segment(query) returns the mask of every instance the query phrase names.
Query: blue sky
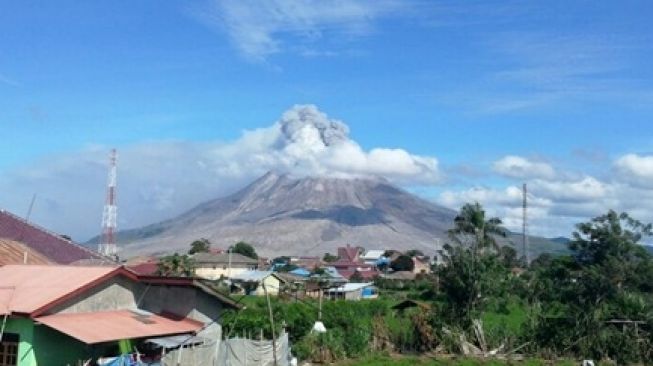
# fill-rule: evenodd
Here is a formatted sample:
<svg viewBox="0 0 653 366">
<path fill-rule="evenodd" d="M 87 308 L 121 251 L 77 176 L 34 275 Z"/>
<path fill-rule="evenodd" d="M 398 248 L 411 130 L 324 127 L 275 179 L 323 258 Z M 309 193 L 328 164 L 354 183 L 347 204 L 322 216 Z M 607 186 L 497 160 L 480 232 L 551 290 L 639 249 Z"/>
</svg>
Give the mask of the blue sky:
<svg viewBox="0 0 653 366">
<path fill-rule="evenodd" d="M 101 207 L 105 154 L 112 145 L 123 151 L 123 180 L 140 186 L 123 185 L 122 225 L 128 227 L 167 217 L 204 199 L 231 191 L 271 165 L 266 163 L 245 173 L 214 166 L 211 184 L 195 183 L 207 177 L 178 165 L 218 154 L 221 158 L 210 162 L 224 165 L 225 148 L 231 161 L 250 160 L 253 152 L 242 144 L 244 131 L 271 128 L 294 104 L 313 104 L 329 117 L 343 121 L 349 128 L 348 139 L 366 154 L 375 149 L 401 149 L 412 156 L 434 158 L 438 165 L 406 175 L 405 165 L 388 172 L 390 178 L 430 199 L 454 207 L 469 199 L 479 199 L 513 226 L 517 217 L 508 190 L 524 181 L 533 181 L 533 201 L 542 200 L 542 212 L 535 212 L 533 230 L 544 235 L 569 233 L 572 223 L 608 208 L 633 210 L 646 220 L 653 217 L 640 199 L 653 196 L 653 142 L 653 29 L 650 25 L 653 8 L 651 1 L 373 1 L 182 1 L 6 2 L 0 15 L 0 128 L 2 132 L 0 206 L 21 213 L 35 192 L 43 203 L 34 220 L 83 239 L 98 230 L 93 213 Z M 573 192 L 574 186 L 584 192 L 596 188 L 597 194 L 575 199 L 559 192 Z M 167 164 L 153 163 L 151 171 L 135 164 L 155 155 Z M 372 155 L 365 155 L 367 165 L 354 173 L 376 172 Z M 167 205 L 151 204 L 165 195 Z M 183 184 L 170 182 L 183 172 Z M 78 181 L 99 186 L 85 189 Z"/>
</svg>

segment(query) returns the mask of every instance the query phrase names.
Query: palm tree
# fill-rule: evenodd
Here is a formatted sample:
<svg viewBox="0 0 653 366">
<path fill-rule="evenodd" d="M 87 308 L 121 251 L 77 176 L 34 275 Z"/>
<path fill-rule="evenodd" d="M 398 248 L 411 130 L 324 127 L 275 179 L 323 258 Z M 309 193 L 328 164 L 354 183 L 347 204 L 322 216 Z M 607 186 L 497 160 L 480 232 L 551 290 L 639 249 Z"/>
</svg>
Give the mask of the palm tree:
<svg viewBox="0 0 653 366">
<path fill-rule="evenodd" d="M 488 249 L 499 250 L 499 245 L 496 239 L 497 236 L 506 237 L 507 231 L 502 225 L 501 219 L 494 217 L 487 219 L 483 208 L 477 201 L 473 204 L 467 203 L 462 207 L 460 213 L 454 218 L 454 228 L 449 230 L 449 236 L 455 242 L 462 245 L 467 244 L 471 241 L 471 245 L 474 252 Z"/>
</svg>

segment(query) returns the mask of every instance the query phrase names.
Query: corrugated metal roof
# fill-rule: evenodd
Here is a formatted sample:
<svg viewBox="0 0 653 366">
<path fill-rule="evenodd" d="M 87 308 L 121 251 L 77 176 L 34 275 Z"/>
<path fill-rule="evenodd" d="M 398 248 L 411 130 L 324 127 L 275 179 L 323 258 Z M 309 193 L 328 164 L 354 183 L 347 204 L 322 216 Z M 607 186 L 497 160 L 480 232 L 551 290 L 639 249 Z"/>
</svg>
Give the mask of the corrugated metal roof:
<svg viewBox="0 0 653 366">
<path fill-rule="evenodd" d="M 383 255 L 385 252 L 385 250 L 368 250 L 365 254 L 361 256 L 361 259 L 366 260 L 376 260 L 383 256 Z"/>
<path fill-rule="evenodd" d="M 98 259 L 103 257 L 91 250 L 73 242 L 23 219 L 4 210 L 0 210 L 0 238 L 11 239 L 22 243 L 42 254 L 51 261 L 61 264 L 67 264 L 84 259 Z"/>
<path fill-rule="evenodd" d="M 176 318 L 139 311 L 119 310 L 115 311 L 84 313 L 67 313 L 50 315 L 36 318 L 35 320 L 50 327 L 79 340 L 87 344 L 92 344 L 125 339 L 132 339 L 189 333 L 198 331 L 203 327 L 203 323 L 187 318 Z"/>
<path fill-rule="evenodd" d="M 326 291 L 330 292 L 351 292 L 361 290 L 367 287 L 373 286 L 373 283 L 369 282 L 371 283 L 347 283 L 342 286 L 335 288 L 333 288 Z"/>
<path fill-rule="evenodd" d="M 0 288 L 14 288 L 8 308 L 11 312 L 24 313 L 31 313 L 50 303 L 110 274 L 118 267 L 91 267 L 47 265 L 7 265 L 0 268 Z"/>
<path fill-rule="evenodd" d="M 0 266 L 11 264 L 47 264 L 52 263 L 47 257 L 35 250 L 19 242 L 8 239 L 0 238 Z"/>
<path fill-rule="evenodd" d="M 254 282 L 259 282 L 268 277 L 269 276 L 275 273 L 271 271 L 261 271 L 253 270 L 251 271 L 245 271 L 237 274 L 231 277 L 232 281 Z"/>
</svg>

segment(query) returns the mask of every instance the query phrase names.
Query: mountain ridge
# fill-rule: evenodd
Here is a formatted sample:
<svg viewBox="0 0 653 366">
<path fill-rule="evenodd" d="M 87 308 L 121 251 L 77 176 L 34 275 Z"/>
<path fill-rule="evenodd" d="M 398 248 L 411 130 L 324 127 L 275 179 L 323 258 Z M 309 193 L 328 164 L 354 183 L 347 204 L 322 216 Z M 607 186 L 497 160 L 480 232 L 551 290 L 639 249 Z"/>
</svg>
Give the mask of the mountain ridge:
<svg viewBox="0 0 653 366">
<path fill-rule="evenodd" d="M 419 249 L 428 253 L 435 253 L 443 244 L 457 212 L 422 199 L 398 187 L 381 177 L 365 178 L 333 178 L 315 177 L 293 178 L 286 174 L 269 172 L 242 189 L 230 195 L 204 202 L 173 218 L 139 228 L 117 232 L 117 237 L 124 255 L 168 253 L 174 251 L 185 251 L 193 240 L 207 237 L 215 247 L 226 247 L 240 240 L 252 243 L 260 254 L 267 255 L 320 255 L 326 252 L 335 252 L 336 248 L 348 243 L 369 248 Z"/>
</svg>

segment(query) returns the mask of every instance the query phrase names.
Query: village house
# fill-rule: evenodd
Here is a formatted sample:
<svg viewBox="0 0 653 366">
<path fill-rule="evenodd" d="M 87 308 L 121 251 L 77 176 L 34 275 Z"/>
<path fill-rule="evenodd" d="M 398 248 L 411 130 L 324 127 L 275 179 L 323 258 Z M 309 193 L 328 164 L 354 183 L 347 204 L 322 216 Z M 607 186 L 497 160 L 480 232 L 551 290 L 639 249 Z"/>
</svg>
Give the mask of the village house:
<svg viewBox="0 0 653 366">
<path fill-rule="evenodd" d="M 377 264 L 382 257 L 385 252 L 385 250 L 367 250 L 361 257 L 360 255 L 361 260 L 366 264 L 371 265 L 377 265 Z"/>
<path fill-rule="evenodd" d="M 240 273 L 231 277 L 232 283 L 242 289 L 246 295 L 265 296 L 266 292 L 272 296 L 277 296 L 286 280 L 281 276 L 274 272 L 270 271 L 262 271 L 254 270 Z"/>
<path fill-rule="evenodd" d="M 341 276 L 347 279 L 351 278 L 357 272 L 362 279 L 369 280 L 378 276 L 379 273 L 376 269 L 376 265 L 366 264 L 360 257 L 361 252 L 360 248 L 354 247 L 347 244 L 347 246 L 338 248 L 338 260 L 328 263 L 335 268 Z"/>
<path fill-rule="evenodd" d="M 324 290 L 325 298 L 333 300 L 351 300 L 376 299 L 378 296 L 378 291 L 372 283 L 346 283 L 341 286 Z"/>
<path fill-rule="evenodd" d="M 195 263 L 195 273 L 198 277 L 211 280 L 217 280 L 221 278 L 229 278 L 244 272 L 258 269 L 259 265 L 259 261 L 237 253 L 226 253 L 198 253 L 192 256 Z"/>
<path fill-rule="evenodd" d="M 76 365 L 83 361 L 118 355 L 148 348 L 145 344 L 164 343 L 167 337 L 182 335 L 186 338 L 215 343 L 221 336 L 221 326 L 219 320 L 223 311 L 240 307 L 233 300 L 212 290 L 194 278 L 169 278 L 149 276 L 139 276 L 123 267 L 95 266 L 27 265 L 7 265 L 0 268 L 0 325 L 2 329 L 0 351 L 0 360 L 4 366 L 43 366 Z"/>
<path fill-rule="evenodd" d="M 416 256 L 412 258 L 414 264 L 413 271 L 414 274 L 429 274 L 432 272 L 431 268 L 431 264 L 428 259 L 427 257 L 420 257 Z"/>
</svg>

